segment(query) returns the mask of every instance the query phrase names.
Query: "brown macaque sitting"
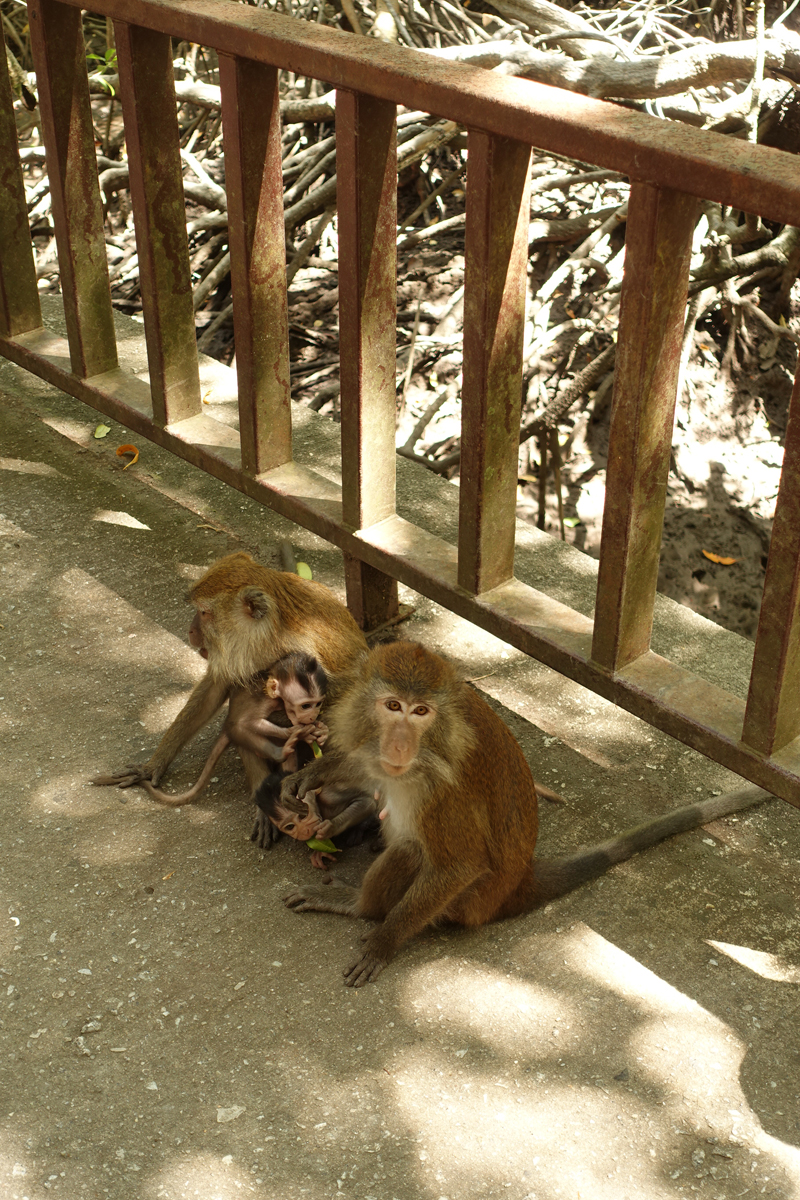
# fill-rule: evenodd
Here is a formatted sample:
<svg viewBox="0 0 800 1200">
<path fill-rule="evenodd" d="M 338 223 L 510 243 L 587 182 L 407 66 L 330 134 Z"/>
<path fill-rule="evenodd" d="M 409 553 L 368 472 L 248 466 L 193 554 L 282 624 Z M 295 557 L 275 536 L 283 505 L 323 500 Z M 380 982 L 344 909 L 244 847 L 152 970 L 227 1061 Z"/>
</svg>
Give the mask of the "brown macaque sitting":
<svg viewBox="0 0 800 1200">
<path fill-rule="evenodd" d="M 327 689 L 327 676 L 317 659 L 301 653 L 292 653 L 278 660 L 270 669 L 254 679 L 248 687 L 236 687 L 231 690 L 227 719 L 196 784 L 189 790 L 180 794 L 166 794 L 145 779 L 142 784 L 150 795 L 161 803 L 177 806 L 193 802 L 206 786 L 219 759 L 230 744 L 272 763 L 281 763 L 285 772 L 295 771 L 312 757 L 311 744 L 323 745 L 327 737 L 327 726 L 318 719 Z M 302 762 L 298 756 L 301 746 L 305 752 Z"/>
<path fill-rule="evenodd" d="M 537 792 L 528 764 L 508 728 L 476 691 L 461 682 L 449 664 L 417 643 L 400 642 L 375 648 L 352 674 L 350 686 L 326 716 L 332 730 L 325 756 L 284 782 L 283 803 L 291 808 L 301 778 L 304 790 L 324 788 L 328 779 L 348 778 L 368 796 L 380 791 L 385 849 L 356 889 L 338 882 L 297 887 L 284 901 L 295 912 L 320 911 L 370 919 L 378 923 L 364 936 L 364 949 L 344 973 L 346 985 L 357 987 L 376 979 L 404 942 L 431 924 L 445 921 L 470 927 L 525 913 L 608 871 L 609 867 L 670 836 L 764 801 L 770 794 L 755 786 L 693 803 L 650 820 L 603 843 L 558 860 L 537 860 L 533 856 L 537 833 Z"/>
<path fill-rule="evenodd" d="M 301 788 L 305 770 L 301 770 L 293 779 L 300 782 L 300 793 L 292 798 L 291 807 L 282 797 L 282 786 L 287 776 L 274 771 L 261 785 L 254 796 L 259 811 L 256 826 L 251 837 L 262 848 L 268 848 L 269 840 L 264 834 L 267 823 L 279 832 L 301 841 L 325 841 L 333 843 L 336 851 L 358 844 L 379 832 L 380 826 L 377 820 L 378 795 L 370 795 L 330 775 L 323 787 L 313 790 Z M 334 861 L 334 854 L 329 847 L 310 846 L 312 866 L 324 868 L 326 857 Z"/>
<path fill-rule="evenodd" d="M 273 570 L 256 563 L 250 555 L 240 552 L 218 560 L 188 593 L 196 612 L 189 630 L 189 641 L 208 662 L 208 669 L 147 763 L 134 765 L 94 779 L 94 784 L 127 787 L 148 781 L 157 786 L 175 756 L 219 710 L 235 689 L 246 689 L 250 680 L 286 654 L 297 651 L 316 656 L 335 686 L 336 679 L 366 647 L 365 637 L 348 611 L 325 586 L 290 573 Z M 262 755 L 244 745 L 238 746 L 252 794 L 269 772 L 269 764 Z"/>
</svg>

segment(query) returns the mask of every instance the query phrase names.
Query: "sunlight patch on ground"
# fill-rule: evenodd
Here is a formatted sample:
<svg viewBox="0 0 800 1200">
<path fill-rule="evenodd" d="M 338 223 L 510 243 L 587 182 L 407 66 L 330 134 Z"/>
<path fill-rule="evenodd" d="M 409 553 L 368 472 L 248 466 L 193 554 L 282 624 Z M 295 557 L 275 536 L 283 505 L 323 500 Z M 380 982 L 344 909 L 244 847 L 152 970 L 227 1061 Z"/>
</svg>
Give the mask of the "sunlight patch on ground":
<svg viewBox="0 0 800 1200">
<path fill-rule="evenodd" d="M 0 457 L 0 470 L 6 470 L 22 474 L 29 474 L 43 476 L 57 476 L 61 473 L 45 462 Z"/>
<path fill-rule="evenodd" d="M 773 1176 L 778 1163 L 794 1182 L 800 1183 L 800 1151 L 766 1135 L 742 1088 L 740 1073 L 749 1048 L 722 1020 L 585 925 L 577 925 L 563 936 L 533 936 L 515 947 L 513 966 L 523 974 L 503 974 L 448 959 L 412 972 L 405 983 L 403 1003 L 420 1041 L 407 1048 L 391 1082 L 403 1127 L 420 1130 L 415 1151 L 420 1163 L 420 1184 L 435 1180 L 444 1195 L 470 1177 L 483 1186 L 523 1188 L 522 1195 L 552 1192 L 553 1136 L 558 1136 L 560 1187 L 586 1199 L 681 1195 L 698 1170 L 711 1181 L 726 1179 L 738 1196 L 755 1180 L 742 1148 L 774 1159 L 756 1158 L 760 1189 L 764 1170 Z M 619 1041 L 616 1057 L 594 1054 L 610 1027 Z M 541 984 L 557 974 L 559 988 Z"/>
<path fill-rule="evenodd" d="M 101 790 L 88 785 L 86 775 L 81 776 L 71 773 L 49 778 L 33 791 L 31 797 L 31 805 L 43 813 L 85 818 L 98 816 L 107 806 L 107 795 Z"/>
<path fill-rule="evenodd" d="M 53 582 L 52 589 L 63 619 L 68 617 L 79 628 L 92 629 L 92 646 L 96 657 L 104 662 L 124 663 L 127 668 L 145 667 L 150 671 L 155 663 L 162 663 L 166 654 L 170 654 L 170 671 L 178 670 L 191 686 L 205 672 L 204 663 L 188 645 L 169 633 L 92 576 L 79 569 L 71 569 Z"/>
<path fill-rule="evenodd" d="M 649 1008 L 654 1015 L 670 1014 L 685 1017 L 690 1014 L 702 1014 L 708 1020 L 721 1025 L 695 1001 L 675 988 L 628 954 L 583 923 L 577 923 L 563 939 L 564 962 L 578 973 L 592 980 L 624 999 L 635 999 L 639 1009 Z"/>
<path fill-rule="evenodd" d="M 647 1063 L 646 1074 L 668 1092 L 677 1092 L 688 1101 L 700 1104 L 713 1100 L 723 1106 L 733 1105 L 744 1113 L 750 1108 L 739 1083 L 739 1071 L 747 1049 L 745 1044 L 721 1023 L 716 1030 L 709 1026 L 717 1021 L 700 1009 L 694 1020 L 686 1015 L 672 1025 L 660 1015 L 643 1024 L 630 1036 L 630 1050 L 637 1063 Z"/>
<path fill-rule="evenodd" d="M 577 514 L 582 522 L 588 525 L 592 523 L 601 521 L 604 509 L 605 499 L 605 480 L 604 475 L 596 475 L 583 484 L 581 490 L 576 507 Z"/>
<path fill-rule="evenodd" d="M 144 524 L 127 512 L 110 510 L 97 510 L 91 520 L 119 526 L 149 531 L 150 527 Z"/>
<path fill-rule="evenodd" d="M 204 574 L 207 569 L 207 565 L 203 566 L 191 563 L 183 562 L 179 562 L 176 567 L 177 574 L 191 585 L 195 583 Z"/>
<path fill-rule="evenodd" d="M 173 692 L 165 697 L 159 696 L 155 697 L 152 703 L 147 704 L 139 711 L 139 723 L 149 734 L 159 734 L 164 732 L 175 719 L 186 703 L 191 693 L 187 691 Z"/>
<path fill-rule="evenodd" d="M 5 537 L 29 540 L 35 540 L 35 535 L 28 533 L 20 527 L 0 514 L 0 537 Z"/>
<path fill-rule="evenodd" d="M 94 429 L 95 425 L 64 417 L 47 416 L 43 419 L 43 423 L 62 435 L 79 444 L 86 446 L 91 444 Z"/>
<path fill-rule="evenodd" d="M 777 955 L 745 947 L 707 939 L 707 944 L 739 964 L 765 979 L 780 982 L 800 984 L 800 968 L 793 966 Z"/>
<path fill-rule="evenodd" d="M 558 1143 L 560 1194 L 592 1200 L 620 1200 L 620 1196 L 658 1196 L 664 1194 L 664 1144 L 639 1104 L 630 1105 L 586 1084 L 563 1082 L 544 1075 L 503 1078 L 491 1070 L 474 1070 L 470 1078 L 453 1080 L 444 1060 L 438 1069 L 431 1053 L 421 1050 L 408 1052 L 403 1070 L 396 1083 L 396 1104 L 408 1127 L 424 1129 L 415 1154 L 428 1183 L 431 1176 L 446 1193 L 452 1188 L 458 1196 L 465 1180 L 480 1180 L 480 1186 L 512 1187 L 514 1196 L 553 1194 L 553 1144 Z M 632 1143 L 638 1149 L 634 1158 L 630 1153 Z"/>
<path fill-rule="evenodd" d="M 527 660 L 517 675 L 512 671 L 498 678 L 487 677 L 478 687 L 538 727 L 598 766 L 611 770 L 615 764 L 628 764 L 638 752 L 647 750 L 653 739 L 652 731 L 644 723 L 578 684 Z M 532 684 L 532 671 L 536 671 L 535 684 Z"/>
<path fill-rule="evenodd" d="M 202 1200 L 232 1200 L 241 1197 L 244 1188 L 249 1194 L 253 1189 L 249 1173 L 229 1155 L 219 1156 L 205 1153 L 192 1155 L 179 1164 L 161 1169 L 144 1186 L 141 1193 L 146 1200 L 192 1200 L 196 1197 Z M 277 1200 L 280 1194 L 278 1190 L 270 1188 L 258 1192 L 262 1200 Z"/>
<path fill-rule="evenodd" d="M 453 1048 L 455 1056 L 468 1054 L 485 1044 L 490 1044 L 499 1052 L 515 1057 L 518 1053 L 537 1054 L 551 1051 L 548 1042 L 555 1021 L 565 1028 L 569 1025 L 572 1008 L 562 995 L 536 984 L 510 978 L 485 968 L 473 968 L 449 962 L 409 973 L 404 988 L 408 1010 L 421 1021 L 437 1022 L 445 1016 L 449 1024 L 457 1021 L 463 1032 L 463 1039 Z"/>
</svg>

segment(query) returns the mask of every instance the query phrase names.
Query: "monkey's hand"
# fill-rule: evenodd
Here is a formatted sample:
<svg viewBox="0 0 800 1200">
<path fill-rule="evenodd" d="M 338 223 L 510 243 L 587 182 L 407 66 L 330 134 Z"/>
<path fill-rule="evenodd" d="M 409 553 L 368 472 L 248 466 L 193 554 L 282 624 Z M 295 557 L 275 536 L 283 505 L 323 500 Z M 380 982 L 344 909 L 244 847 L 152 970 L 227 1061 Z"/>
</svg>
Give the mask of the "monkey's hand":
<svg viewBox="0 0 800 1200">
<path fill-rule="evenodd" d="M 336 862 L 336 856 L 325 851 L 311 851 L 310 862 L 312 867 L 323 870 L 327 869 L 326 860 Z"/>
<path fill-rule="evenodd" d="M 332 822 L 329 820 L 321 820 L 314 833 L 314 837 L 322 839 L 327 838 L 332 827 Z"/>
<path fill-rule="evenodd" d="M 327 766 L 320 768 L 324 760 L 320 759 L 300 770 L 286 776 L 282 784 L 280 799 L 281 805 L 293 811 L 298 811 L 298 804 L 304 800 L 306 793 L 321 787 L 324 781 L 324 776 L 323 772 Z"/>
<path fill-rule="evenodd" d="M 391 959 L 381 956 L 368 948 L 343 972 L 345 986 L 358 988 L 369 982 L 375 981 Z"/>
<path fill-rule="evenodd" d="M 359 987 L 376 980 L 384 968 L 395 956 L 397 948 L 395 938 L 389 933 L 385 922 L 375 926 L 361 937 L 365 947 L 360 956 L 343 972 L 345 985 L 349 987 Z"/>
<path fill-rule="evenodd" d="M 264 850 L 269 850 L 281 835 L 280 832 L 261 809 L 257 808 L 255 824 L 250 840 L 255 843 L 258 848 Z"/>
<path fill-rule="evenodd" d="M 285 743 L 280 755 L 280 761 L 284 761 L 292 755 L 298 742 L 307 740 L 308 726 L 298 725 L 290 728 L 287 734 Z"/>
<path fill-rule="evenodd" d="M 309 744 L 316 741 L 319 746 L 324 745 L 329 733 L 328 727 L 322 722 L 317 722 L 310 726 L 304 726 L 305 732 L 301 738 Z"/>
<path fill-rule="evenodd" d="M 141 785 L 144 781 L 151 781 L 155 786 L 159 781 L 162 771 L 156 772 L 150 762 L 143 764 L 130 764 L 125 769 L 106 775 L 100 775 L 93 778 L 90 782 L 95 786 L 114 786 L 120 788 L 124 788 Z"/>
</svg>

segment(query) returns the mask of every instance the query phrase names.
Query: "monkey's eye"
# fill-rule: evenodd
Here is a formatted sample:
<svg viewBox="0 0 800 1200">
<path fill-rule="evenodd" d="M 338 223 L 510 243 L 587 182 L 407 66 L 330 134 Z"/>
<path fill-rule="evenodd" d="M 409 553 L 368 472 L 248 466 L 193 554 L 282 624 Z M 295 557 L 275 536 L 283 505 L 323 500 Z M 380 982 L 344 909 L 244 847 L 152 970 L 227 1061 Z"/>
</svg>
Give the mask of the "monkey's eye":
<svg viewBox="0 0 800 1200">
<path fill-rule="evenodd" d="M 285 832 L 290 832 L 296 828 L 295 823 L 289 822 L 283 826 Z"/>
<path fill-rule="evenodd" d="M 395 700 L 386 700 L 386 706 L 390 711 L 397 712 L 401 711 L 401 705 L 399 701 Z"/>
<path fill-rule="evenodd" d="M 427 706 L 423 705 L 418 705 L 414 710 L 414 715 L 420 716 L 424 716 L 428 714 L 430 710 Z"/>
</svg>

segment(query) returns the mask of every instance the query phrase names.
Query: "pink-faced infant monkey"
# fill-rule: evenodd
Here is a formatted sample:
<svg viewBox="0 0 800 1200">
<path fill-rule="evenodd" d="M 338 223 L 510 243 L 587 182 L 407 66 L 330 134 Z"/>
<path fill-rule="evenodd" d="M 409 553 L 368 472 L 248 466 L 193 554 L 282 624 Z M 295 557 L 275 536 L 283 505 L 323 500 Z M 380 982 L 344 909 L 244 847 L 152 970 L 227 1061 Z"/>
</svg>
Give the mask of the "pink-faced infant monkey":
<svg viewBox="0 0 800 1200">
<path fill-rule="evenodd" d="M 311 744 L 323 745 L 329 730 L 318 718 L 327 688 L 327 675 L 315 656 L 295 652 L 284 656 L 245 686 L 233 688 L 230 693 L 228 714 L 222 730 L 195 785 L 185 793 L 171 795 L 163 792 L 147 780 L 140 781 L 150 795 L 161 803 L 177 806 L 193 802 L 206 786 L 219 759 L 230 744 L 242 748 L 286 771 L 293 772 L 312 757 Z"/>
<path fill-rule="evenodd" d="M 254 796 L 259 818 L 251 840 L 258 840 L 260 831 L 269 826 L 295 839 L 309 843 L 312 867 L 325 868 L 325 858 L 334 861 L 335 853 L 345 847 L 358 845 L 368 837 L 378 833 L 380 828 L 376 816 L 379 806 L 377 793 L 372 795 L 342 779 L 331 776 L 323 787 L 307 791 L 296 800 L 299 811 L 289 808 L 280 800 L 284 775 L 273 771 L 263 782 Z M 263 839 L 258 842 L 262 847 L 266 844 Z"/>
</svg>

